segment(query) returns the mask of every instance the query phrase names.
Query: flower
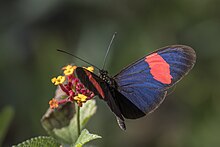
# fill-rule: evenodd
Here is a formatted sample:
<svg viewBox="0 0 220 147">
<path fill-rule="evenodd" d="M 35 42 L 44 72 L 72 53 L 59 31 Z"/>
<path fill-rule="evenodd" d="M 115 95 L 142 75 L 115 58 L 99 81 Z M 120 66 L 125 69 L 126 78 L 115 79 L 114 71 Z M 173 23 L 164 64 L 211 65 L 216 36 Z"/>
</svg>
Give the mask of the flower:
<svg viewBox="0 0 220 147">
<path fill-rule="evenodd" d="M 58 76 L 57 78 L 55 77 L 51 79 L 51 82 L 55 84 L 53 85 L 58 85 L 63 83 L 65 80 L 65 76 Z"/>
<path fill-rule="evenodd" d="M 82 94 L 78 94 L 78 95 L 74 97 L 74 101 L 75 99 L 77 103 L 79 106 L 82 106 L 82 103 L 85 103 L 87 100 L 87 96 L 86 96 Z"/>
<path fill-rule="evenodd" d="M 88 97 L 82 94 L 78 94 L 78 95 L 74 97 L 74 100 L 78 101 L 85 102 L 87 98 Z"/>
<path fill-rule="evenodd" d="M 68 76 L 69 75 L 73 74 L 74 70 L 78 67 L 76 66 L 68 65 L 62 68 L 64 71 L 64 75 Z"/>
<path fill-rule="evenodd" d="M 64 70 L 72 68 L 72 65 L 68 65 L 66 66 L 65 66 L 61 69 Z"/>
<path fill-rule="evenodd" d="M 50 108 L 53 109 L 58 107 L 59 105 L 58 106 L 58 102 L 54 97 L 53 99 L 49 101 Z"/>
<path fill-rule="evenodd" d="M 57 108 L 59 105 L 64 104 L 68 102 L 76 102 L 80 108 L 81 106 L 82 108 L 82 104 L 86 102 L 88 100 L 92 99 L 95 95 L 93 92 L 86 88 L 74 74 L 74 70 L 78 67 L 75 66 L 69 65 L 66 66 L 61 69 L 64 70 L 64 76 L 59 76 L 51 79 L 52 83 L 54 83 L 54 85 L 58 85 L 63 92 L 65 92 L 66 96 L 66 98 L 61 100 L 54 99 L 50 100 L 49 104 L 51 109 Z M 92 72 L 93 72 L 94 68 L 92 66 L 90 67 L 83 67 L 86 69 Z"/>
<path fill-rule="evenodd" d="M 85 68 L 87 67 L 82 67 L 84 68 L 91 72 L 95 71 L 94 70 L 94 67 L 92 66 L 89 67 Z"/>
</svg>

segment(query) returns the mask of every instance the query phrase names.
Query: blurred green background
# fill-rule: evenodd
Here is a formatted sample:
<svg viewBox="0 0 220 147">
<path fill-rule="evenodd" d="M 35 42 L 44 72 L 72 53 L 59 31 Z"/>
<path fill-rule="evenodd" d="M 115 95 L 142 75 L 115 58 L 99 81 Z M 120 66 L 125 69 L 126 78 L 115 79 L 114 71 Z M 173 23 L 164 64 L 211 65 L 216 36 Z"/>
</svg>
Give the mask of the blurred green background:
<svg viewBox="0 0 220 147">
<path fill-rule="evenodd" d="M 197 53 L 197 62 L 193 70 L 178 84 L 174 92 L 170 94 L 158 110 L 146 117 L 136 120 L 127 120 L 127 131 L 123 132 L 119 128 L 113 115 L 105 103 L 97 99 L 98 111 L 89 123 L 89 130 L 104 137 L 91 143 L 97 146 L 104 147 L 122 146 L 131 147 L 137 146 L 160 147 L 220 147 L 220 141 L 220 72 L 220 0 L 141 0 L 137 1 L 129 0 L 46 0 L 1 0 L 0 5 L 0 73 L 1 80 L 0 89 L 0 112 L 6 106 L 11 106 L 14 110 L 14 116 L 3 139 L 3 146 L 10 146 L 35 136 L 47 134 L 40 125 L 41 117 L 48 107 L 48 102 L 54 95 L 55 88 L 49 80 L 60 73 L 60 68 L 69 63 L 76 63 L 79 67 L 87 65 L 67 55 L 57 52 L 56 49 L 64 49 L 100 67 L 102 66 L 106 49 L 113 33 L 117 30 L 118 34 L 107 59 L 107 68 L 112 76 L 121 70 L 124 66 L 158 48 L 172 44 L 184 44 L 193 47 Z"/>
</svg>

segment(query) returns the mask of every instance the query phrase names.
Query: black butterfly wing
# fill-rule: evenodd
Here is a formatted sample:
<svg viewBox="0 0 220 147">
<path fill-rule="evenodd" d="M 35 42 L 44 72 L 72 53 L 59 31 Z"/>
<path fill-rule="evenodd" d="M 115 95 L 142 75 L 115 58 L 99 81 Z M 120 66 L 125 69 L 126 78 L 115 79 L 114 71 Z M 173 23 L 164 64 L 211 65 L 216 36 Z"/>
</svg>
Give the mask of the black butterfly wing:
<svg viewBox="0 0 220 147">
<path fill-rule="evenodd" d="M 142 117 L 146 115 L 143 111 L 138 108 L 138 107 L 122 94 L 117 90 L 115 90 L 114 93 L 115 100 L 117 103 L 123 116 L 124 117 L 128 119 L 134 119 Z"/>
<path fill-rule="evenodd" d="M 107 83 L 100 78 L 98 76 L 91 72 L 81 67 L 77 67 L 76 70 L 76 72 L 77 76 L 80 80 L 89 90 L 94 92 L 94 94 L 99 96 L 102 99 L 106 101 L 112 112 L 116 115 L 119 126 L 124 130 L 126 129 L 124 122 L 124 118 L 123 118 L 122 114 L 118 105 L 118 103 L 115 99 L 115 90 Z"/>
</svg>

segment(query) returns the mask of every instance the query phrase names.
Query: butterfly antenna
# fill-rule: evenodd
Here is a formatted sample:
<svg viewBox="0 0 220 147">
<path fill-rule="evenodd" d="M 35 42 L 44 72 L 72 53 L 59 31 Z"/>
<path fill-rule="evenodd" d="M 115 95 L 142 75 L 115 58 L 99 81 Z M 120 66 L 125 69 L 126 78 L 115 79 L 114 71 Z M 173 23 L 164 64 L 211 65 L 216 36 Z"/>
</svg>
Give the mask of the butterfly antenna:
<svg viewBox="0 0 220 147">
<path fill-rule="evenodd" d="M 81 58 L 75 55 L 63 50 L 57 49 L 57 51 L 70 55 L 88 64 L 94 67 L 99 70 L 102 70 L 96 66 Z"/>
<path fill-rule="evenodd" d="M 113 35 L 111 40 L 108 46 L 107 51 L 105 55 L 103 64 L 102 69 L 104 69 L 105 68 L 106 60 L 108 54 L 114 39 L 117 33 L 116 31 Z"/>
</svg>

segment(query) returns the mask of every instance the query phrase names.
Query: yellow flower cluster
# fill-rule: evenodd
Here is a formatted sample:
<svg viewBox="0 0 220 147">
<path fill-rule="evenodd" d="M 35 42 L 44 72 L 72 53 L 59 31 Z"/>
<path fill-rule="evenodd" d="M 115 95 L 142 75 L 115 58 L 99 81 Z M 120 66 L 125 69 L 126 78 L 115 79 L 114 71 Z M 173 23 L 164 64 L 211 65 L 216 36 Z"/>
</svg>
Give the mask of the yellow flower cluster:
<svg viewBox="0 0 220 147">
<path fill-rule="evenodd" d="M 94 67 L 92 66 L 89 67 L 85 68 L 87 67 L 82 67 L 84 68 L 91 72 L 95 71 L 94 70 Z"/>
<path fill-rule="evenodd" d="M 78 67 L 76 66 L 68 65 L 62 68 L 64 71 L 64 75 L 68 76 L 69 75 L 73 74 L 74 70 Z"/>
<path fill-rule="evenodd" d="M 80 107 L 82 104 L 83 102 L 84 104 L 87 100 L 87 96 L 86 96 L 82 94 L 78 94 L 78 95 L 74 97 L 74 99 Z"/>
<path fill-rule="evenodd" d="M 55 77 L 51 79 L 51 81 L 54 85 L 58 85 L 62 84 L 65 80 L 65 76 L 58 76 L 57 78 Z"/>
</svg>

